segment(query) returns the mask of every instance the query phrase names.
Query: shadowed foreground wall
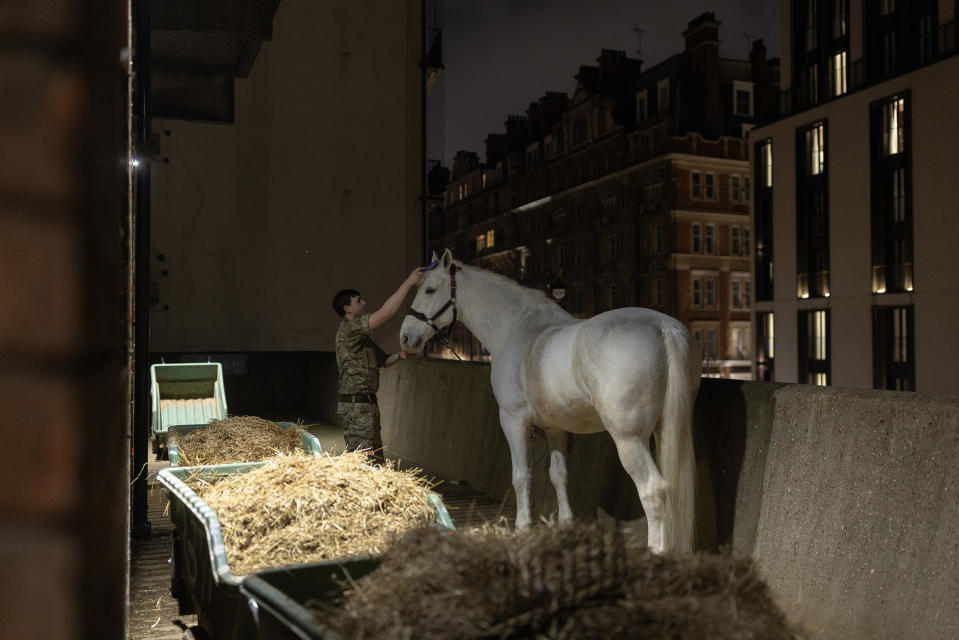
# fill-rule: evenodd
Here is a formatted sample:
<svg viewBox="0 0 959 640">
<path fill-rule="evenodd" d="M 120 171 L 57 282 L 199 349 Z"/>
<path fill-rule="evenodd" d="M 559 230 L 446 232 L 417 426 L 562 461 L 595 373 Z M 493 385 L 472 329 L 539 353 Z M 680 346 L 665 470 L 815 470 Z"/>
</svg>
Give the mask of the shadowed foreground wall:
<svg viewBox="0 0 959 640">
<path fill-rule="evenodd" d="M 129 297 L 127 115 L 127 65 L 121 63 L 121 50 L 128 45 L 128 4 L 116 1 L 11 0 L 0 3 L 0 439 L 5 457 L 0 472 L 0 639 L 108 639 L 125 637 L 129 471 L 130 382 Z"/>
<path fill-rule="evenodd" d="M 728 545 L 736 554 L 753 555 L 786 613 L 816 638 L 953 638 L 959 635 L 959 418 L 959 398 L 953 397 L 704 379 L 696 405 L 695 432 L 697 458 L 697 545 L 706 550 Z M 383 439 L 391 453 L 414 463 L 440 478 L 460 479 L 493 497 L 510 496 L 509 450 L 498 426 L 498 409 L 489 386 L 489 365 L 440 361 L 412 361 L 383 371 L 379 396 L 383 417 Z M 570 500 L 575 514 L 589 517 L 600 508 L 624 521 L 642 516 L 634 486 L 623 471 L 610 438 L 606 433 L 573 437 L 568 463 Z M 543 435 L 536 435 L 531 446 L 533 514 L 547 515 L 555 512 L 555 500 L 546 469 L 548 458 Z"/>
</svg>

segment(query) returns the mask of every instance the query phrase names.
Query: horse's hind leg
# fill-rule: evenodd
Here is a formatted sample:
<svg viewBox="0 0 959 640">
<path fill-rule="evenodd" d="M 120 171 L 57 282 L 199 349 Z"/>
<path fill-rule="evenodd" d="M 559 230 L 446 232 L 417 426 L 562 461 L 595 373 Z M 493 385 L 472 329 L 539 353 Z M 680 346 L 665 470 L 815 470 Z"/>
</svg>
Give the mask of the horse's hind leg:
<svg viewBox="0 0 959 640">
<path fill-rule="evenodd" d="M 567 492 L 567 471 L 566 458 L 568 450 L 569 433 L 554 429 L 544 429 L 551 452 L 550 459 L 549 475 L 556 492 L 558 508 L 558 522 L 568 522 L 572 517 L 572 512 L 569 503 Z"/>
<path fill-rule="evenodd" d="M 529 496 L 530 473 L 527 455 L 527 445 L 529 425 L 520 418 L 507 413 L 500 409 L 500 416 L 501 426 L 505 435 L 510 449 L 512 465 L 512 481 L 516 498 L 517 510 L 515 522 L 516 529 L 528 528 L 531 522 Z"/>
<path fill-rule="evenodd" d="M 655 464 L 646 442 L 639 435 L 628 433 L 611 433 L 623 466 L 635 484 L 647 518 L 648 532 L 647 544 L 654 553 L 664 552 L 664 524 L 666 501 L 666 484 Z"/>
</svg>

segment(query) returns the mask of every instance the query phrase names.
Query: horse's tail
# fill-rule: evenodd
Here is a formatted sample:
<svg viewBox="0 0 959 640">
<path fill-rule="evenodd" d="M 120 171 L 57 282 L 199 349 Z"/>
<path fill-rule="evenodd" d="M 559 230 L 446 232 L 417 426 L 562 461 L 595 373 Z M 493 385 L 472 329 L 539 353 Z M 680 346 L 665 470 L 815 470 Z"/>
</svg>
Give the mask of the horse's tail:
<svg viewBox="0 0 959 640">
<path fill-rule="evenodd" d="M 656 449 L 659 469 L 667 485 L 663 544 L 666 551 L 691 551 L 693 547 L 695 503 L 695 465 L 692 429 L 693 404 L 699 387 L 701 371 L 701 356 L 698 344 L 690 340 L 688 333 L 679 328 L 665 327 L 663 333 L 668 359 L 667 387 L 660 430 L 657 435 Z"/>
</svg>

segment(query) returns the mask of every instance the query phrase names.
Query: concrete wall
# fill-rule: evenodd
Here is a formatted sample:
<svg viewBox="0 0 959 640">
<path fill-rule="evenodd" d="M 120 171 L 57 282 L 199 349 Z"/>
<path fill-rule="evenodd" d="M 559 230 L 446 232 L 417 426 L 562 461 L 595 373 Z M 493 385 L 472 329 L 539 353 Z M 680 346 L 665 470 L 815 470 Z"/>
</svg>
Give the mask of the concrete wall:
<svg viewBox="0 0 959 640">
<path fill-rule="evenodd" d="M 959 338 L 955 320 L 959 315 L 959 278 L 953 260 L 954 247 L 959 246 L 959 202 L 953 185 L 959 182 L 959 157 L 953 141 L 959 139 L 959 59 L 955 56 L 752 131 L 751 142 L 773 139 L 775 280 L 773 302 L 755 302 L 753 310 L 775 312 L 775 380 L 796 383 L 798 376 L 797 310 L 831 309 L 831 383 L 839 387 L 872 388 L 872 309 L 877 306 L 914 305 L 916 390 L 928 393 L 955 393 L 959 386 L 959 374 L 953 363 L 959 359 Z M 872 102 L 904 92 L 910 92 L 909 124 L 912 128 L 914 292 L 908 293 L 873 294 L 871 288 L 869 110 Z M 795 139 L 797 130 L 821 120 L 826 122 L 826 159 L 829 183 L 830 298 L 797 300 Z"/>
<path fill-rule="evenodd" d="M 959 397 L 704 379 L 696 405 L 694 430 L 697 459 L 697 545 L 704 550 L 728 546 L 735 553 L 754 557 L 788 616 L 808 629 L 812 638 L 953 638 L 959 631 L 959 510 Z M 387 449 L 441 478 L 458 479 L 494 497 L 505 497 L 507 515 L 512 516 L 509 453 L 498 424 L 498 409 L 489 386 L 487 364 L 413 360 L 384 371 L 379 395 Z M 623 471 L 610 438 L 604 433 L 573 437 L 569 460 L 569 491 L 574 513 L 591 517 L 600 508 L 621 520 L 636 520 L 642 513 L 633 485 Z M 534 515 L 552 514 L 556 501 L 546 471 L 547 453 L 541 434 L 532 441 Z"/>
<path fill-rule="evenodd" d="M 421 139 L 420 1 L 352 3 L 346 0 L 283 0 L 275 15 L 273 40 L 263 45 L 250 77 L 236 81 L 236 123 L 230 126 L 156 120 L 153 125 L 161 159 L 153 164 L 151 277 L 159 293 L 151 315 L 151 351 L 331 351 L 338 320 L 331 307 L 332 294 L 345 286 L 360 290 L 375 310 L 421 260 Z M 383 329 L 383 335 L 396 336 L 400 319 Z"/>
</svg>

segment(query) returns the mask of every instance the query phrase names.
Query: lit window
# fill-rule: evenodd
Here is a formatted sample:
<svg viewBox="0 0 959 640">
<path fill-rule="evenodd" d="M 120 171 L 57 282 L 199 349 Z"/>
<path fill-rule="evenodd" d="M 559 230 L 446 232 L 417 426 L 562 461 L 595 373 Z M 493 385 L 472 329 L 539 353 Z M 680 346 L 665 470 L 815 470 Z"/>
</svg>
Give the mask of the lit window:
<svg viewBox="0 0 959 640">
<path fill-rule="evenodd" d="M 770 312 L 765 314 L 764 313 L 763 324 L 765 329 L 764 334 L 764 344 L 766 355 L 770 358 L 775 357 L 774 347 L 775 343 L 774 326 L 774 313 Z"/>
<path fill-rule="evenodd" d="M 485 238 L 485 244 L 487 248 L 493 247 L 495 243 L 495 230 L 491 229 L 486 232 Z"/>
<path fill-rule="evenodd" d="M 810 175 L 818 175 L 824 172 L 825 168 L 824 127 L 823 123 L 819 123 L 807 130 L 805 134 L 806 150 L 808 162 L 807 166 Z"/>
<path fill-rule="evenodd" d="M 705 175 L 705 197 L 708 199 L 713 199 L 715 195 L 715 174 L 708 172 Z"/>
<path fill-rule="evenodd" d="M 832 94 L 834 97 L 844 95 L 847 91 L 847 79 L 846 75 L 847 61 L 847 52 L 843 50 L 836 53 L 832 56 L 832 73 L 833 77 L 832 88 Z"/>
<path fill-rule="evenodd" d="M 893 323 L 892 344 L 892 361 L 896 363 L 904 363 L 908 361 L 908 321 L 906 308 L 894 308 L 892 312 Z"/>
<path fill-rule="evenodd" d="M 826 311 L 814 311 L 811 315 L 811 321 L 809 324 L 809 358 L 816 360 L 826 360 L 826 342 L 827 338 Z"/>
<path fill-rule="evenodd" d="M 734 358 L 741 359 L 750 357 L 750 328 L 731 328 L 730 351 Z"/>
<path fill-rule="evenodd" d="M 767 140 L 760 146 L 762 174 L 762 187 L 770 188 L 774 185 L 772 181 L 773 175 L 773 165 L 772 144 L 771 140 Z"/>
<path fill-rule="evenodd" d="M 882 119 L 883 149 L 885 156 L 894 155 L 904 151 L 905 128 L 905 98 L 899 97 L 882 105 Z"/>
<path fill-rule="evenodd" d="M 695 198 L 702 198 L 702 176 L 701 172 L 697 171 L 692 171 L 692 196 Z"/>
</svg>

